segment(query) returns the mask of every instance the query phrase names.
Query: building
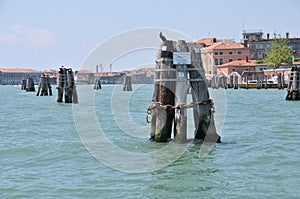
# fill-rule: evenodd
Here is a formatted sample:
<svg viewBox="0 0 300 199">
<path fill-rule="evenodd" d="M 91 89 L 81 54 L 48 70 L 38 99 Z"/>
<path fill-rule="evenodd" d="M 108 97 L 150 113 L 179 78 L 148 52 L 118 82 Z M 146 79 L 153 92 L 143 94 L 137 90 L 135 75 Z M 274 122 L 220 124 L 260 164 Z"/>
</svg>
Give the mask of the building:
<svg viewBox="0 0 300 199">
<path fill-rule="evenodd" d="M 18 85 L 22 83 L 22 79 L 27 79 L 28 77 L 32 77 L 34 81 L 35 84 L 38 84 L 40 78 L 42 73 L 43 72 L 31 69 L 27 69 L 11 68 L 0 68 L 0 84 L 3 85 Z"/>
<path fill-rule="evenodd" d="M 201 48 L 201 53 L 203 64 L 203 66 L 206 72 L 207 77 L 210 77 L 214 75 L 217 75 L 217 67 L 220 65 L 228 63 L 235 61 L 248 60 L 249 56 L 250 56 L 250 52 L 249 48 L 244 46 L 244 45 L 231 41 L 225 40 L 221 41 L 213 40 L 217 42 L 213 42 L 210 46 Z"/>
<path fill-rule="evenodd" d="M 263 70 L 267 69 L 269 68 L 265 65 L 267 64 L 258 64 L 257 65 L 256 60 L 237 60 L 235 61 L 218 66 L 218 70 L 222 73 L 227 75 L 228 77 L 233 72 L 235 72 L 242 76 L 243 72 L 246 71 L 261 72 L 262 74 Z"/>
<path fill-rule="evenodd" d="M 272 43 L 274 40 L 274 38 L 270 38 L 270 34 L 268 33 L 266 34 L 266 38 L 263 37 L 263 33 L 260 29 L 260 31 L 244 31 L 243 36 L 243 42 L 245 46 L 249 47 L 250 51 L 250 59 L 261 60 L 266 58 L 267 57 L 266 50 L 272 47 Z M 300 57 L 300 38 L 290 38 L 289 33 L 286 33 L 285 37 L 287 41 L 287 45 L 291 47 L 294 57 L 299 59 Z"/>
</svg>

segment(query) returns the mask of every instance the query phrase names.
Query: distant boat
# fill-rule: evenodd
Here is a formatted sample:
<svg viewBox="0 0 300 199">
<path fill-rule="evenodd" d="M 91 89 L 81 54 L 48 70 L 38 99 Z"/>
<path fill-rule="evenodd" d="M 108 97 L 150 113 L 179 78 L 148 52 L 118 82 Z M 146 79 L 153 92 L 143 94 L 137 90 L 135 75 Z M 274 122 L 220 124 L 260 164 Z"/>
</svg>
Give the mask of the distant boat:
<svg viewBox="0 0 300 199">
<path fill-rule="evenodd" d="M 279 88 L 278 85 L 278 79 L 277 81 L 278 76 L 275 76 L 267 80 L 267 84 L 264 79 L 263 81 L 259 83 L 262 85 L 257 85 L 257 80 L 248 80 L 248 86 L 249 90 L 251 88 Z M 241 88 L 245 88 L 245 89 L 247 88 L 247 84 L 246 82 L 242 82 L 239 86 Z M 287 84 L 285 82 L 284 87 L 285 88 L 287 88 Z"/>
</svg>

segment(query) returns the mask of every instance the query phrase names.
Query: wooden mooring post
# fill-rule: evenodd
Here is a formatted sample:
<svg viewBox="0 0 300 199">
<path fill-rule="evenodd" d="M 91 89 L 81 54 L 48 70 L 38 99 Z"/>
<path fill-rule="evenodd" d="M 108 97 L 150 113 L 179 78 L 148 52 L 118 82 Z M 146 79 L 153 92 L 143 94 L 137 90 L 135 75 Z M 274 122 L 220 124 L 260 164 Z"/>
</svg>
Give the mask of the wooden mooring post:
<svg viewBox="0 0 300 199">
<path fill-rule="evenodd" d="M 32 77 L 28 77 L 26 81 L 26 90 L 25 88 L 26 92 L 35 92 L 35 88 L 34 81 Z"/>
<path fill-rule="evenodd" d="M 123 79 L 124 77 L 123 84 L 123 91 L 132 91 L 132 76 L 127 76 L 129 75 L 124 74 Z"/>
<path fill-rule="evenodd" d="M 48 95 L 52 96 L 52 88 L 50 83 L 50 79 L 49 75 L 42 74 L 42 78 L 41 76 L 38 87 L 37 96 L 48 96 Z"/>
<path fill-rule="evenodd" d="M 64 102 L 67 103 L 78 103 L 78 98 L 75 83 L 74 78 L 74 74 L 71 68 L 68 69 L 63 67 L 60 67 L 57 78 L 57 85 L 58 93 L 57 102 L 63 102 L 63 94 L 64 96 Z"/>
<path fill-rule="evenodd" d="M 94 84 L 94 89 L 97 90 L 102 89 L 101 84 L 100 78 L 96 78 Z"/>
<path fill-rule="evenodd" d="M 21 90 L 26 90 L 26 82 L 27 80 L 26 79 L 22 79 L 21 84 Z"/>
<path fill-rule="evenodd" d="M 147 115 L 151 115 L 151 126 L 150 139 L 159 142 L 165 142 L 171 139 L 172 131 L 172 126 L 174 121 L 174 138 L 176 142 L 183 143 L 187 141 L 187 108 L 193 108 L 193 112 L 195 128 L 194 139 L 206 140 L 212 142 L 220 142 L 220 137 L 216 132 L 213 115 L 214 109 L 212 101 L 209 97 L 209 93 L 201 58 L 200 46 L 194 43 L 187 43 L 181 39 L 177 42 L 168 40 L 161 34 L 162 43 L 158 51 L 156 62 L 154 92 L 153 91 L 152 105 L 148 107 Z M 188 85 L 190 83 L 193 102 L 189 104 L 186 103 L 187 97 Z"/>
<path fill-rule="evenodd" d="M 287 93 L 286 100 L 300 100 L 300 90 L 299 92 L 300 86 L 300 66 L 296 67 L 292 67 L 291 71 L 289 75 L 289 80 L 287 89 Z"/>
</svg>

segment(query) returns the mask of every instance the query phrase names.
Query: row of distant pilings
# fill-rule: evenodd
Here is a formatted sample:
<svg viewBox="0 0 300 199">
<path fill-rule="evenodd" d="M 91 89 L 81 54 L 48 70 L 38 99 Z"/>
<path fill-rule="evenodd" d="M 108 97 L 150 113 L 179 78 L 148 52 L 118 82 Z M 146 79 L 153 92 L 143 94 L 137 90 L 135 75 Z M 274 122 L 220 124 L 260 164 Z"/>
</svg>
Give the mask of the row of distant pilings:
<svg viewBox="0 0 300 199">
<path fill-rule="evenodd" d="M 123 74 L 123 91 L 132 91 L 132 76 L 128 76 L 130 75 Z M 94 89 L 97 90 L 102 89 L 101 82 L 101 78 L 96 78 L 94 84 Z"/>
<path fill-rule="evenodd" d="M 62 103 L 62 102 L 69 103 L 78 103 L 78 99 L 77 92 L 75 84 L 74 73 L 71 68 L 66 68 L 62 66 L 62 67 L 59 68 L 57 79 L 57 85 L 56 89 L 58 89 L 58 91 L 57 102 Z M 52 88 L 50 83 L 50 79 L 49 75 L 42 74 L 38 86 L 37 96 L 52 96 Z M 32 77 L 27 77 L 27 79 L 23 79 L 22 82 L 21 86 L 21 90 L 26 90 L 26 92 L 35 92 L 35 88 L 34 81 Z"/>
</svg>

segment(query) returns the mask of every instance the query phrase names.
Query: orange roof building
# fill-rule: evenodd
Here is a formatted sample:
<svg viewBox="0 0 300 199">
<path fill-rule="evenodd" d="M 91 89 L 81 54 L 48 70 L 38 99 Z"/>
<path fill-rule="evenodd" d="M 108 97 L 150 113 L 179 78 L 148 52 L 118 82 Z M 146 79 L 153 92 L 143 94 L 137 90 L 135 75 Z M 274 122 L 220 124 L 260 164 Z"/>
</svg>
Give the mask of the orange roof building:
<svg viewBox="0 0 300 199">
<path fill-rule="evenodd" d="M 209 46 L 201 49 L 202 58 L 203 62 L 204 68 L 208 77 L 211 76 L 216 75 L 218 74 L 217 67 L 220 65 L 228 63 L 235 61 L 248 60 L 250 55 L 250 49 L 241 44 L 231 41 L 226 40 L 228 41 L 218 41 L 214 43 L 213 43 Z"/>
</svg>

